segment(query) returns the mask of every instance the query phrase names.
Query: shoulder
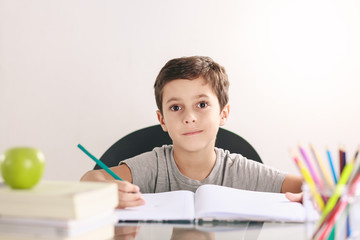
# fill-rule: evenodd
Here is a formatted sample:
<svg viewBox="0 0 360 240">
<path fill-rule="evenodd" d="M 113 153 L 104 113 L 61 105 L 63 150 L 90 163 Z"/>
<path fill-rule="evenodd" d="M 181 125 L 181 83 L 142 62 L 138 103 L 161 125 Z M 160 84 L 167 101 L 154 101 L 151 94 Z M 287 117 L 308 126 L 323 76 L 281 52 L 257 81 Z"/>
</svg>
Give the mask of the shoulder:
<svg viewBox="0 0 360 240">
<path fill-rule="evenodd" d="M 219 161 L 219 165 L 224 167 L 223 168 L 233 169 L 237 174 L 241 173 L 245 175 L 258 173 L 266 171 L 273 171 L 274 169 L 264 164 L 251 159 L 246 158 L 246 157 L 239 153 L 231 153 L 230 151 L 218 148 L 216 148 L 217 154 L 217 161 Z"/>
<path fill-rule="evenodd" d="M 150 164 L 154 162 L 154 161 L 158 161 L 160 159 L 166 159 L 171 153 L 173 149 L 173 146 L 171 145 L 164 145 L 161 147 L 156 147 L 151 151 L 146 152 L 125 160 L 121 162 L 131 166 L 135 164 L 137 165 L 140 161 L 141 163 L 141 165 L 145 164 Z"/>
<path fill-rule="evenodd" d="M 123 161 L 121 162 L 127 165 L 131 172 L 133 185 L 134 184 L 140 187 L 142 193 L 151 193 L 155 192 L 158 187 L 159 183 L 157 182 L 167 182 L 163 179 L 169 179 L 166 176 L 167 171 L 163 169 L 165 169 L 168 164 L 166 162 L 172 151 L 172 145 L 163 145 L 165 146 L 155 148 L 151 151 L 147 152 L 141 154 Z"/>
<path fill-rule="evenodd" d="M 264 164 L 255 161 L 251 159 L 246 158 L 246 157 L 239 153 L 232 153 L 228 150 L 225 150 L 221 148 L 216 148 L 215 146 L 215 149 L 218 159 L 225 162 L 235 164 L 241 164 L 246 163 L 258 165 L 258 164 L 262 165 Z"/>
<path fill-rule="evenodd" d="M 249 159 L 242 155 L 237 153 L 230 153 L 229 151 L 221 149 L 216 149 L 218 156 L 218 158 L 223 166 L 224 169 L 228 170 L 228 176 L 231 180 L 228 180 L 228 185 L 232 187 L 256 191 L 275 192 L 280 192 L 282 183 L 286 174 L 272 167 L 253 160 Z"/>
</svg>

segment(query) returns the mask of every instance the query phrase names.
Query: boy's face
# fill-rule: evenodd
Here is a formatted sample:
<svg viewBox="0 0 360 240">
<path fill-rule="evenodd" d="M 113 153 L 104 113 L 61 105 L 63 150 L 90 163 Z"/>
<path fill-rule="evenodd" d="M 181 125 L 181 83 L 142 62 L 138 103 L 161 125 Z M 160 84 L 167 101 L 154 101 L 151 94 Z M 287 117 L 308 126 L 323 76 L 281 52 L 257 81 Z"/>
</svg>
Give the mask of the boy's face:
<svg viewBox="0 0 360 240">
<path fill-rule="evenodd" d="M 180 79 L 171 81 L 164 86 L 163 91 L 162 102 L 163 114 L 157 111 L 158 118 L 163 130 L 168 132 L 173 142 L 175 148 L 180 148 L 186 151 L 192 152 L 214 147 L 219 126 L 224 125 L 229 113 L 229 105 L 220 111 L 220 107 L 218 99 L 211 87 L 202 77 L 192 80 Z"/>
</svg>

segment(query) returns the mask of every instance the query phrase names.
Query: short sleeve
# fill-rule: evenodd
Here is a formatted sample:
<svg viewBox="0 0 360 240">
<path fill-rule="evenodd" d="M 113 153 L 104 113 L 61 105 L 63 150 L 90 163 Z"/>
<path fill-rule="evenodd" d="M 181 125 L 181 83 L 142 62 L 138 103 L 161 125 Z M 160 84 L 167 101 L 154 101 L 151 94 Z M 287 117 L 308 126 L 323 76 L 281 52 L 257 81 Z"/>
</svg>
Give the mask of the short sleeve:
<svg viewBox="0 0 360 240">
<path fill-rule="evenodd" d="M 246 167 L 249 174 L 248 177 L 248 183 L 251 187 L 250 186 L 251 189 L 256 191 L 271 192 L 281 192 L 281 190 L 282 184 L 285 178 L 286 174 L 274 168 L 251 160 L 247 160 L 247 162 Z"/>
<path fill-rule="evenodd" d="M 132 176 L 133 184 L 137 185 L 142 193 L 150 193 L 154 192 L 156 175 L 157 171 L 157 157 L 155 151 L 150 151 L 152 152 L 147 152 L 125 160 L 119 163 L 122 164 L 126 164 L 130 169 Z"/>
</svg>

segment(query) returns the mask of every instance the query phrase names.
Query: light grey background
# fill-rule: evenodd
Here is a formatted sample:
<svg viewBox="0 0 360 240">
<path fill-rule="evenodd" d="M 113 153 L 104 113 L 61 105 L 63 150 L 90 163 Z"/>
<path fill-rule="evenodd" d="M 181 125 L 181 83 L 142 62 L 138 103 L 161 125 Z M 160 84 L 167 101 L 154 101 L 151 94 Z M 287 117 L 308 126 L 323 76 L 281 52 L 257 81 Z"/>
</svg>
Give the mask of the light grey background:
<svg viewBox="0 0 360 240">
<path fill-rule="evenodd" d="M 255 147 L 265 163 L 291 173 L 298 173 L 289 153 L 289 147 L 296 148 L 299 142 L 306 146 L 312 141 L 325 158 L 325 146 L 329 147 L 335 154 L 339 144 L 343 144 L 352 156 L 360 141 L 360 93 L 360 5 L 359 1 L 227 0 L 190 0 L 178 1 L 152 0 L 125 1 L 119 0 L 65 0 L 61 1 L 37 0 L 0 0 L 0 151 L 16 146 L 33 146 L 43 150 L 47 161 L 45 179 L 78 180 L 83 173 L 95 165 L 76 147 L 79 142 L 99 158 L 106 149 L 121 137 L 134 130 L 157 123 L 155 102 L 152 89 L 155 78 L 161 67 L 171 58 L 194 55 L 207 55 L 226 67 L 231 82 L 230 93 L 231 115 L 225 128 L 240 134 Z"/>
</svg>

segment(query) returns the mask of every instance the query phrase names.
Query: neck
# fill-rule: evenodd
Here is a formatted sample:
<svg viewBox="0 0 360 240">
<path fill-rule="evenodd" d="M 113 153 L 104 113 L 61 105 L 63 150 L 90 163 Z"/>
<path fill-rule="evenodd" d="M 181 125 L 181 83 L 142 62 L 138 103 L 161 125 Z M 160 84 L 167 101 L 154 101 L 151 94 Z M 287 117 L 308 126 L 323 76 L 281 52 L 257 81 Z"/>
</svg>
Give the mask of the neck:
<svg viewBox="0 0 360 240">
<path fill-rule="evenodd" d="M 214 149 L 214 146 L 204 149 L 200 151 L 192 152 L 186 151 L 180 148 L 174 147 L 174 160 L 180 172 L 185 176 L 195 180 L 202 180 L 206 178 L 210 173 L 214 166 L 216 161 L 216 153 Z"/>
</svg>

